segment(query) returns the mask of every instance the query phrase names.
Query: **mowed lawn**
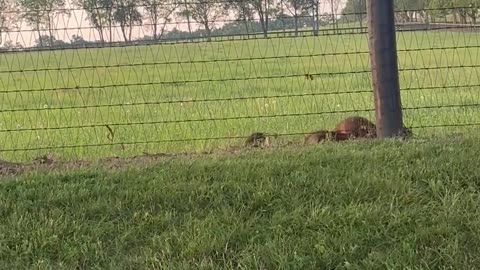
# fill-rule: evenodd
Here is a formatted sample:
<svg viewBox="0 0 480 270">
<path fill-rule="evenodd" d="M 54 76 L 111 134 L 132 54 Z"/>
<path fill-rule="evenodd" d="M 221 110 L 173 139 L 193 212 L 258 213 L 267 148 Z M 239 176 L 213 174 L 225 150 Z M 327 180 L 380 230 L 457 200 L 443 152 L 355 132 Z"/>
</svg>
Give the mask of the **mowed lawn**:
<svg viewBox="0 0 480 270">
<path fill-rule="evenodd" d="M 9 269 L 289 269 L 480 269 L 480 263 L 480 172 L 478 168 L 478 139 L 450 140 L 422 142 L 368 142 L 329 144 L 303 149 L 285 149 L 273 152 L 259 152 L 168 160 L 148 167 L 106 172 L 100 168 L 65 173 L 37 174 L 0 179 L 0 269 Z"/>
<path fill-rule="evenodd" d="M 41 154 L 52 153 L 64 159 L 81 158 L 93 159 L 107 156 L 136 154 L 144 152 L 166 152 L 195 151 L 241 144 L 242 138 L 255 131 L 283 134 L 298 134 L 320 129 L 330 129 L 344 116 L 354 114 L 363 115 L 373 120 L 367 41 L 366 35 L 346 34 L 329 36 L 170 44 L 114 48 L 66 50 L 0 54 L 0 158 L 14 161 L 29 160 Z M 398 33 L 398 44 L 405 123 L 413 128 L 417 136 L 426 136 L 448 134 L 452 129 L 418 129 L 427 126 L 476 124 L 480 115 L 478 104 L 480 100 L 479 33 L 456 33 L 440 32 Z M 301 135 L 280 137 L 277 143 L 287 140 L 301 141 Z M 313 80 L 307 80 L 305 74 L 312 74 Z"/>
</svg>

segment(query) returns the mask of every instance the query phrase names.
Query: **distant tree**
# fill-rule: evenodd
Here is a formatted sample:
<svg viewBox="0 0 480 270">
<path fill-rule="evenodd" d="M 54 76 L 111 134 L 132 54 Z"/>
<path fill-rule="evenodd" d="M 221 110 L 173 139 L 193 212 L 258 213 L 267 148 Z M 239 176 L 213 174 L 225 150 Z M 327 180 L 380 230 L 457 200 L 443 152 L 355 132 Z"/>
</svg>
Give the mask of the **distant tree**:
<svg viewBox="0 0 480 270">
<path fill-rule="evenodd" d="M 114 13 L 114 0 L 76 0 L 75 4 L 80 8 L 84 9 L 88 17 L 88 19 L 94 28 L 98 31 L 102 45 L 105 41 L 105 29 L 108 28 L 109 32 L 109 39 L 111 43 L 113 40 L 112 28 L 114 24 L 113 11 Z"/>
<path fill-rule="evenodd" d="M 189 2 L 190 0 L 183 0 L 180 11 L 176 13 L 178 14 L 177 15 L 181 17 L 185 17 L 187 21 L 188 32 L 190 37 L 192 36 L 191 19 L 192 14 Z"/>
<path fill-rule="evenodd" d="M 18 42 L 17 42 L 14 44 L 12 40 L 7 40 L 4 44 L 2 48 L 3 50 L 10 51 L 15 51 L 23 48 L 22 44 L 21 44 Z"/>
<path fill-rule="evenodd" d="M 221 18 L 227 15 L 227 10 L 225 6 L 226 1 L 218 0 L 211 0 L 207 1 L 192 1 L 187 4 L 185 9 L 179 14 L 185 17 L 190 17 L 198 23 L 201 24 L 206 32 L 208 40 L 211 41 L 211 34 L 216 22 Z"/>
<path fill-rule="evenodd" d="M 136 23 L 141 24 L 142 22 L 142 16 L 139 11 L 135 0 L 117 0 L 116 4 L 117 4 L 113 14 L 114 20 L 119 23 L 123 37 L 124 37 L 125 42 L 130 42 L 132 34 L 132 28 Z"/>
<path fill-rule="evenodd" d="M 168 23 L 171 21 L 171 16 L 178 8 L 179 4 L 171 0 L 141 0 L 141 3 L 144 8 L 146 20 L 147 19 L 151 25 L 153 37 L 154 41 L 162 37 L 165 31 L 166 25 Z M 161 25 L 159 33 L 158 26 Z"/>
<path fill-rule="evenodd" d="M 427 4 L 426 2 L 426 6 L 428 9 L 428 15 L 431 19 L 432 22 L 434 22 L 439 18 L 446 18 L 446 17 L 450 12 L 453 4 L 452 0 L 428 0 Z"/>
<path fill-rule="evenodd" d="M 417 16 L 419 15 L 425 20 L 425 16 L 426 0 L 395 0 L 394 2 L 395 8 L 397 12 L 396 13 L 397 20 L 401 22 L 412 22 L 418 20 Z"/>
<path fill-rule="evenodd" d="M 254 12 L 258 15 L 262 29 L 265 39 L 268 35 L 267 34 L 269 29 L 268 24 L 270 19 L 275 15 L 277 11 L 273 6 L 273 0 L 249 0 L 252 8 Z"/>
<path fill-rule="evenodd" d="M 14 0 L 0 0 L 0 45 L 2 44 L 3 40 L 3 34 L 4 32 L 8 32 L 11 28 L 16 27 L 17 18 L 19 14 L 19 13 L 18 9 Z"/>
<path fill-rule="evenodd" d="M 320 19 L 320 0 L 310 0 L 310 7 L 312 19 L 311 18 L 312 23 L 313 35 L 316 36 L 318 35 L 319 31 L 320 23 L 319 25 Z"/>
<path fill-rule="evenodd" d="M 61 40 L 58 40 L 54 37 L 46 35 L 41 35 L 40 38 L 36 39 L 35 42 L 35 47 L 63 47 L 69 44 Z"/>
<path fill-rule="evenodd" d="M 286 10 L 289 14 L 293 16 L 295 33 L 296 37 L 298 35 L 299 23 L 300 16 L 301 17 L 307 16 L 310 5 L 310 4 L 309 0 L 284 0 L 282 4 L 282 9 Z"/>
<path fill-rule="evenodd" d="M 480 13 L 480 0 L 426 0 L 425 5 L 429 8 L 428 12 L 432 19 L 433 20 L 440 18 L 446 19 L 447 15 L 452 15 L 453 21 L 455 23 L 459 23 L 464 24 L 468 23 L 469 18 L 472 23 L 476 24 L 478 17 Z"/>
<path fill-rule="evenodd" d="M 468 9 L 467 10 L 467 14 L 471 19 L 473 24 L 476 24 L 479 15 L 480 9 L 480 0 L 473 0 L 475 1 L 471 1 L 471 2 Z"/>
<path fill-rule="evenodd" d="M 173 29 L 165 33 L 164 36 L 165 39 L 189 39 L 191 38 L 193 33 L 179 30 L 177 28 L 173 28 Z"/>
<path fill-rule="evenodd" d="M 278 10 L 275 8 L 273 0 L 239 0 L 240 2 L 236 4 L 227 6 L 235 10 L 239 17 L 243 19 L 247 27 L 247 20 L 253 19 L 256 15 L 258 17 L 264 37 L 266 37 L 269 29 L 269 21 L 277 14 Z"/>
<path fill-rule="evenodd" d="M 254 15 L 255 13 L 251 4 L 250 1 L 246 0 L 240 0 L 236 1 L 233 1 L 229 3 L 226 7 L 227 10 L 234 10 L 236 15 L 236 20 L 242 21 L 246 30 L 247 34 L 250 32 L 251 25 L 250 21 L 254 21 Z"/>
<path fill-rule="evenodd" d="M 341 0 L 328 0 L 329 6 L 330 4 L 330 9 L 332 21 L 332 26 L 333 24 L 334 31 L 336 31 L 337 25 L 337 16 L 339 11 L 340 1 Z"/>
<path fill-rule="evenodd" d="M 363 27 L 363 22 L 366 17 L 366 0 L 348 0 L 342 12 L 342 16 L 346 18 L 349 21 L 356 21 L 360 23 L 360 27 Z"/>
<path fill-rule="evenodd" d="M 460 20 L 460 23 L 465 24 L 467 23 L 468 18 L 470 18 L 471 22 L 475 25 L 479 14 L 480 2 L 480 0 L 453 0 L 453 6 L 455 7 L 453 10 L 454 16 L 454 20 L 456 20 L 456 18 L 457 14 Z"/>
<path fill-rule="evenodd" d="M 81 47 L 85 46 L 88 42 L 84 40 L 85 39 L 81 36 L 77 35 L 72 35 L 70 42 L 74 47 Z"/>
<path fill-rule="evenodd" d="M 38 40 L 41 42 L 45 41 L 42 37 L 41 32 L 42 28 L 46 28 L 49 34 L 48 37 L 52 39 L 48 42 L 52 46 L 54 37 L 53 28 L 53 22 L 56 17 L 60 15 L 68 15 L 71 13 L 65 9 L 65 0 L 19 0 L 19 4 L 23 12 L 21 16 L 27 23 L 34 28 L 38 35 Z"/>
</svg>

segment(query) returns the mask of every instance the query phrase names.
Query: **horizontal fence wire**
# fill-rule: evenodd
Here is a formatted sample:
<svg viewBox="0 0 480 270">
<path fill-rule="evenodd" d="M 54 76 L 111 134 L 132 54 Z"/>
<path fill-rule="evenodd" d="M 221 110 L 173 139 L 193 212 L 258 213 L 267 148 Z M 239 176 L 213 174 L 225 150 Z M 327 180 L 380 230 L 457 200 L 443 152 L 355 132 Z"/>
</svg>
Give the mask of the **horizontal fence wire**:
<svg viewBox="0 0 480 270">
<path fill-rule="evenodd" d="M 350 115 L 359 115 L 374 121 L 374 113 L 367 37 L 366 8 L 352 0 L 304 1 L 293 7 L 292 1 L 140 1 L 118 0 L 105 7 L 94 0 L 80 0 L 75 5 L 59 2 L 50 7 L 38 5 L 22 6 L 23 2 L 4 0 L 0 7 L 0 158 L 15 161 L 31 160 L 40 155 L 53 154 L 64 159 L 79 159 L 161 152 L 192 152 L 241 146 L 252 132 L 275 134 L 274 144 L 303 143 L 303 136 L 315 130 L 333 130 L 338 122 Z M 398 2 L 396 8 L 397 51 L 404 121 L 420 138 L 465 133 L 479 126 L 480 107 L 480 30 L 476 16 L 477 7 L 436 7 L 433 3 L 428 6 L 402 7 Z"/>
<path fill-rule="evenodd" d="M 52 107 L 30 108 L 5 109 L 0 111 L 0 113 L 22 112 L 35 111 L 64 110 L 86 109 L 97 108 L 123 107 L 130 106 L 157 105 L 163 104 L 186 103 L 216 102 L 227 101 L 234 102 L 244 100 L 267 99 L 276 99 L 294 97 L 300 97 L 334 95 L 341 95 L 361 93 L 371 93 L 370 89 L 366 90 L 350 91 L 342 91 L 318 93 L 296 94 L 274 95 L 255 96 L 247 97 L 216 98 L 208 99 L 174 100 L 128 103 L 106 104 L 98 104 L 74 106 Z M 445 86 L 427 87 L 407 88 L 401 90 L 405 91 L 419 91 L 439 89 L 480 87 L 480 84 L 471 84 L 469 85 L 455 85 Z M 12 130 L 0 130 L 0 132 L 4 132 L 23 131 L 18 129 Z"/>
</svg>

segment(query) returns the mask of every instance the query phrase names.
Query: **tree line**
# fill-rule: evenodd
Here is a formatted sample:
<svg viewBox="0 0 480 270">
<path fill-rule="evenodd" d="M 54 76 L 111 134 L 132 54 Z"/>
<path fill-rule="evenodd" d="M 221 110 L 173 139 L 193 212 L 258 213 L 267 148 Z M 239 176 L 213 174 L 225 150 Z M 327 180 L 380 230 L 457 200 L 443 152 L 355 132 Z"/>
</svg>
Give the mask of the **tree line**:
<svg viewBox="0 0 480 270">
<path fill-rule="evenodd" d="M 396 11 L 396 21 L 405 23 L 414 22 L 434 23 L 439 20 L 462 24 L 473 23 L 471 24 L 476 24 L 480 9 L 480 0 L 394 0 L 394 3 Z M 366 0 L 348 0 L 345 7 L 342 12 L 345 16 L 344 16 L 361 23 L 365 20 L 366 14 Z"/>
<path fill-rule="evenodd" d="M 181 18 L 186 21 L 189 34 L 194 32 L 192 24 L 199 24 L 209 39 L 217 24 L 229 18 L 233 22 L 241 22 L 248 33 L 260 26 L 262 32 L 266 37 L 268 31 L 272 29 L 269 25 L 273 21 L 292 16 L 294 23 L 294 28 L 298 31 L 301 24 L 306 22 L 302 18 L 310 17 L 309 21 L 316 33 L 323 18 L 319 13 L 321 0 L 74 0 L 74 6 L 85 11 L 89 23 L 97 31 L 100 38 L 100 42 L 113 41 L 114 28 L 118 26 L 125 42 L 132 41 L 132 27 L 144 24 L 149 25 L 152 40 L 159 40 L 166 34 L 167 25 L 174 17 Z M 71 10 L 67 9 L 65 0 L 0 0 L 0 35 L 5 32 L 15 27 L 19 20 L 26 22 L 36 33 L 38 41 L 41 47 L 45 43 L 55 44 L 54 21 L 61 15 L 71 16 Z M 338 7 L 340 0 L 324 0 L 334 7 Z M 50 40 L 46 40 L 41 31 L 46 31 Z M 228 27 L 237 27 L 231 23 Z"/>
<path fill-rule="evenodd" d="M 321 25 L 332 24 L 334 30 L 340 22 L 359 22 L 362 27 L 366 14 L 366 0 L 347 0 L 344 6 L 341 0 L 73 0 L 74 7 L 85 12 L 88 21 L 98 34 L 100 43 L 113 42 L 114 29 L 119 28 L 124 42 L 132 42 L 132 29 L 136 26 L 148 26 L 149 32 L 147 39 L 158 40 L 167 37 L 192 37 L 196 33 L 209 39 L 216 34 L 262 33 L 266 38 L 269 31 L 292 29 L 297 36 L 299 30 L 308 28 L 317 36 Z M 37 46 L 51 46 L 64 42 L 55 38 L 55 20 L 60 16 L 71 16 L 71 8 L 66 8 L 66 0 L 0 0 L 0 46 L 2 42 L 2 34 L 18 27 L 20 22 L 25 22 L 35 31 Z M 436 18 L 450 16 L 458 23 L 476 22 L 480 4 L 480 0 L 395 0 L 395 8 L 402 11 L 396 13 L 397 20 L 408 22 L 421 20 L 434 22 Z M 180 18 L 187 24 L 186 31 L 174 29 L 167 32 L 167 26 L 175 18 Z M 82 37 L 73 36 L 71 42 L 85 42 Z M 330 11 L 321 10 L 321 5 L 331 7 Z M 341 12 L 343 16 L 339 19 L 335 14 L 340 12 L 341 4 L 343 8 Z M 201 25 L 199 29 L 194 30 L 193 24 Z M 219 22 L 228 22 L 220 27 Z"/>
</svg>

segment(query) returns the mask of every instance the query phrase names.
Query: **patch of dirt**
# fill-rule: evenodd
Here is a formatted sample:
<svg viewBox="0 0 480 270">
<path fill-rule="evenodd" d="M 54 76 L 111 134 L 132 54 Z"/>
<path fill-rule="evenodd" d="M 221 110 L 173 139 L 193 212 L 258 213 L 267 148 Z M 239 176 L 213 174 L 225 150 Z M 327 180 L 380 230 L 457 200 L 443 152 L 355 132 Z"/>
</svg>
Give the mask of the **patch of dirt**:
<svg viewBox="0 0 480 270">
<path fill-rule="evenodd" d="M 0 177 L 5 176 L 16 176 L 36 172 L 54 172 L 71 171 L 92 168 L 100 168 L 108 170 L 119 170 L 129 168 L 144 168 L 149 166 L 167 162 L 174 159 L 183 158 L 194 159 L 204 157 L 211 155 L 219 156 L 226 155 L 237 155 L 242 153 L 246 153 L 254 151 L 271 151 L 280 148 L 279 146 L 272 146 L 263 148 L 235 147 L 221 149 L 217 149 L 198 153 L 176 153 L 172 154 L 160 153 L 144 153 L 140 155 L 129 157 L 110 157 L 101 159 L 97 161 L 78 160 L 64 161 L 51 154 L 38 157 L 31 162 L 23 163 L 16 163 L 0 160 Z M 295 144 L 289 143 L 281 146 L 284 148 Z"/>
<path fill-rule="evenodd" d="M 59 172 L 72 171 L 90 168 L 99 168 L 109 170 L 119 170 L 131 168 L 145 168 L 154 165 L 156 165 L 180 158 L 192 159 L 203 158 L 212 154 L 217 157 L 237 155 L 254 152 L 271 152 L 280 149 L 296 149 L 306 146 L 301 142 L 287 141 L 279 144 L 263 147 L 250 147 L 240 146 L 225 148 L 219 148 L 212 150 L 199 153 L 174 153 L 170 154 L 162 153 L 144 153 L 140 155 L 129 157 L 110 157 L 94 161 L 81 160 L 63 161 L 53 155 L 46 155 L 35 158 L 32 162 L 22 163 L 14 163 L 0 160 L 0 177 L 5 176 L 15 176 L 37 172 Z"/>
</svg>

